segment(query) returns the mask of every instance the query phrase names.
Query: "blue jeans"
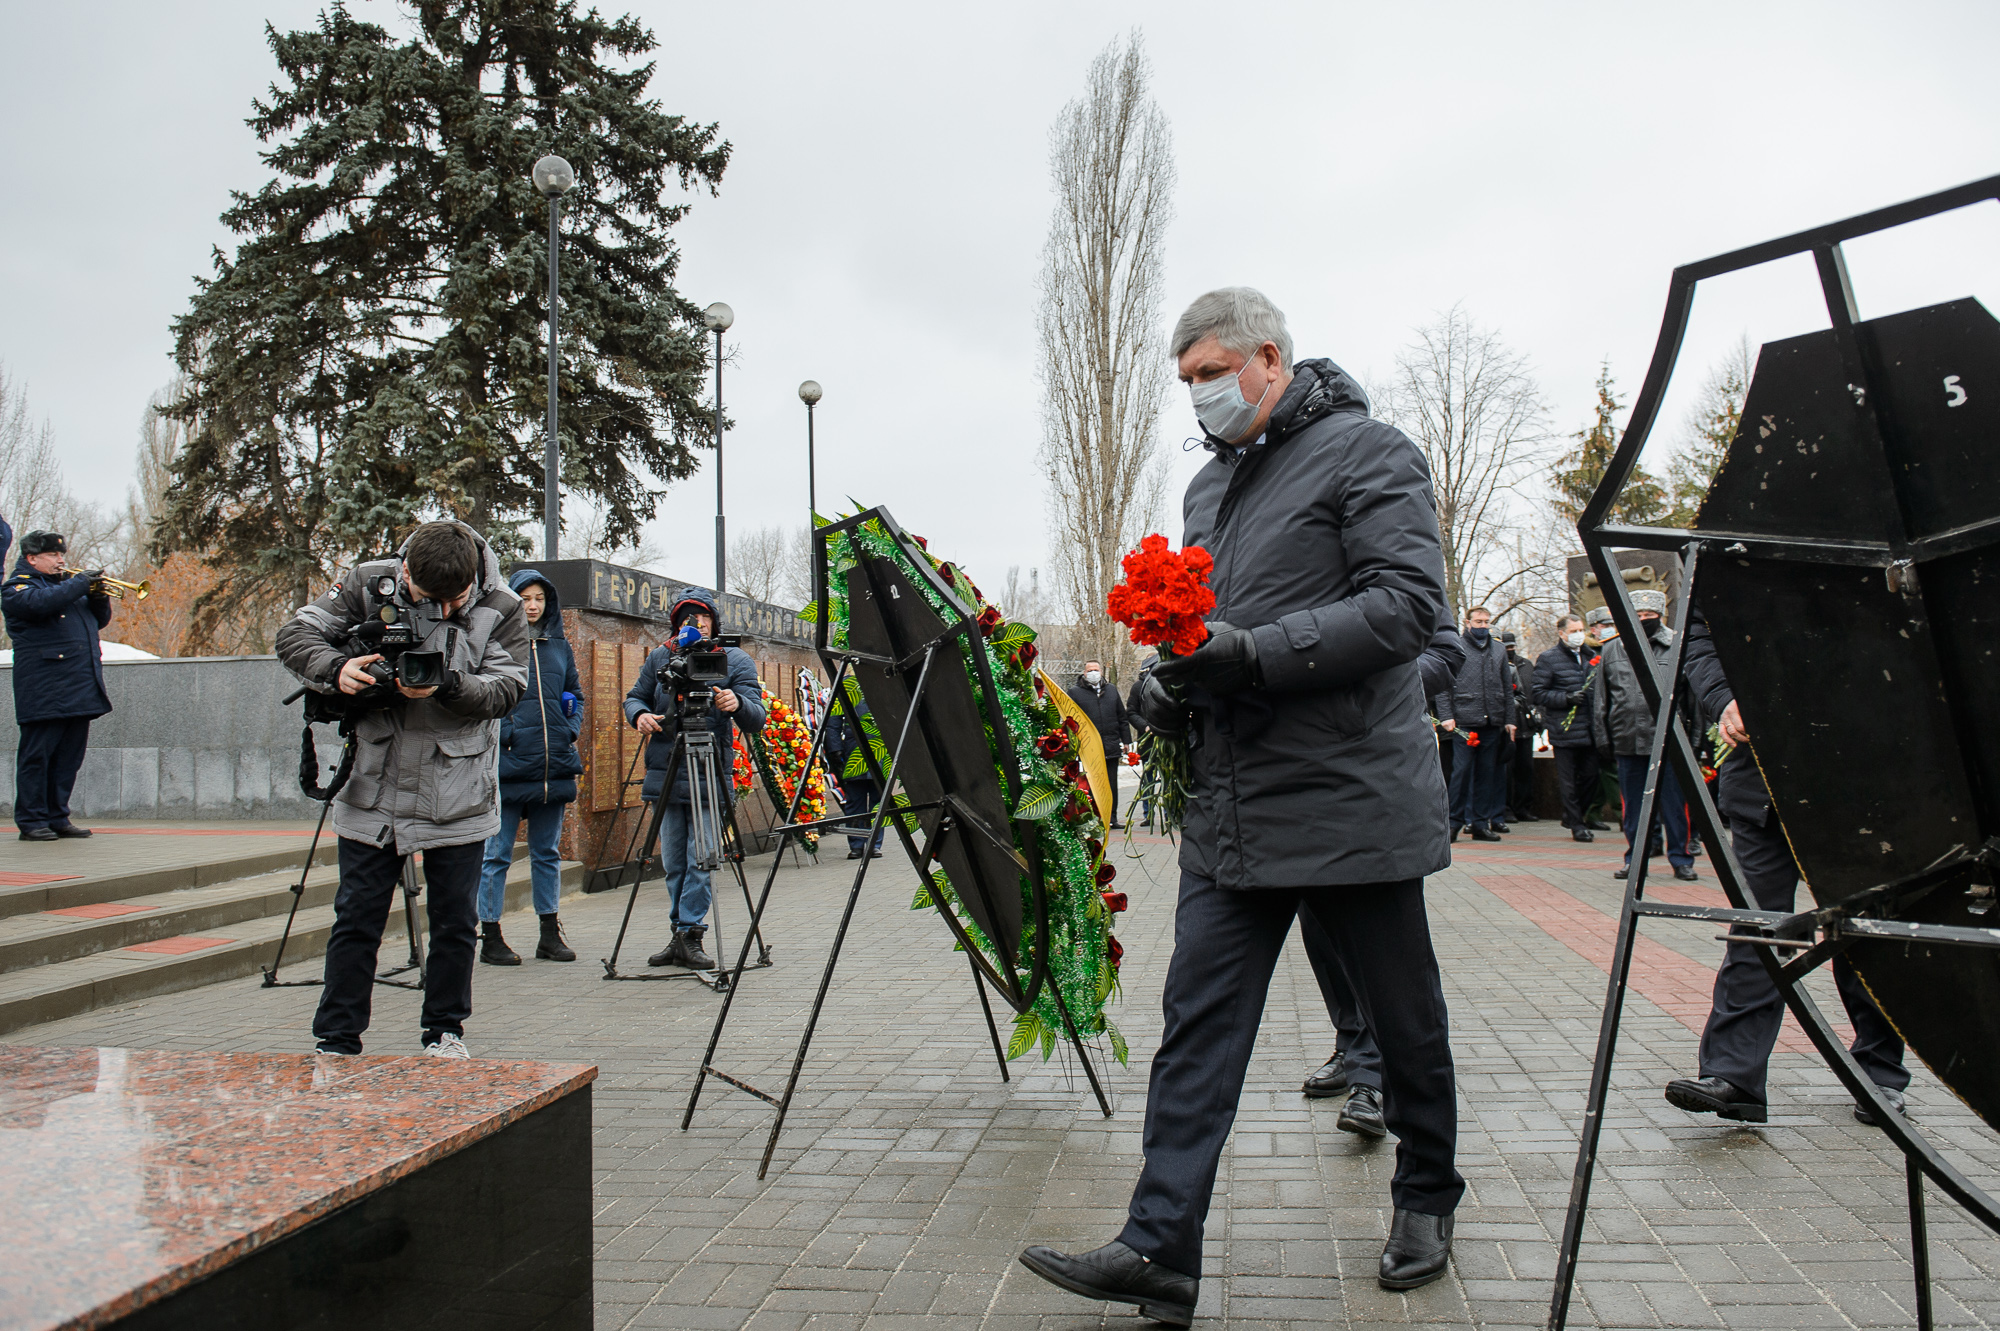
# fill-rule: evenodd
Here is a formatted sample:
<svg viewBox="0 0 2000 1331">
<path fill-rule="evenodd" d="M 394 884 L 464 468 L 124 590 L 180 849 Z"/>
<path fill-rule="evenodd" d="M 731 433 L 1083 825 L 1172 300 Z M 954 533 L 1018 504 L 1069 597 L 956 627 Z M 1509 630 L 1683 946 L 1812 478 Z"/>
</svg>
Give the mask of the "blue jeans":
<svg viewBox="0 0 2000 1331">
<path fill-rule="evenodd" d="M 702 928 L 709 911 L 712 897 L 710 872 L 695 866 L 705 847 L 698 845 L 691 822 L 689 804 L 668 799 L 665 804 L 661 823 L 660 844 L 665 880 L 674 900 L 672 918 L 675 929 Z"/>
<path fill-rule="evenodd" d="M 539 916 L 559 913 L 559 859 L 557 847 L 566 807 L 562 804 L 502 802 L 500 827 L 485 844 L 482 874 L 477 896 L 478 919 L 483 923 L 497 922 L 502 912 L 505 881 L 510 867 L 518 826 L 524 815 L 527 821 L 534 910 Z"/>
<path fill-rule="evenodd" d="M 875 812 L 879 796 L 879 786 L 869 777 L 850 777 L 843 779 L 841 789 L 852 803 L 852 808 L 845 800 L 842 805 L 843 814 L 849 816 L 865 812 L 871 815 Z M 858 854 L 868 846 L 867 830 L 865 826 L 856 831 L 848 831 L 846 839 L 851 853 Z M 880 851 L 883 834 L 878 834 L 874 841 L 874 849 Z"/>
<path fill-rule="evenodd" d="M 1506 735 L 1500 726 L 1460 727 L 1461 733 L 1478 736 L 1480 743 L 1474 747 L 1456 741 L 1449 784 L 1451 818 L 1454 828 L 1466 826 L 1487 830 L 1504 820 L 1506 779 L 1498 758 Z"/>
<path fill-rule="evenodd" d="M 1692 867 L 1692 859 L 1688 847 L 1690 830 L 1687 808 L 1671 766 L 1663 764 L 1656 797 L 1654 828 L 1663 828 L 1668 861 L 1676 868 Z M 1620 755 L 1616 759 L 1619 785 L 1623 803 L 1622 824 L 1627 844 L 1625 863 L 1629 868 L 1633 846 L 1642 844 L 1637 840 L 1640 806 L 1649 760 L 1646 755 Z"/>
</svg>

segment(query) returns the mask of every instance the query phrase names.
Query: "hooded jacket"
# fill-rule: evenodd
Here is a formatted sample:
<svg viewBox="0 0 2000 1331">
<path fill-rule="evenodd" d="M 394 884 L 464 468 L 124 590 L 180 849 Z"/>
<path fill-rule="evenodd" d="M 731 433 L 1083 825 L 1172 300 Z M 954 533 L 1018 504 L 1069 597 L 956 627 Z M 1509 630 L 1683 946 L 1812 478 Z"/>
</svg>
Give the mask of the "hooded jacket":
<svg viewBox="0 0 2000 1331">
<path fill-rule="evenodd" d="M 393 848 L 403 854 L 486 839 L 499 827 L 495 749 L 500 721 L 520 700 L 528 680 L 528 634 L 519 598 L 505 584 L 491 547 L 467 527 L 478 547 L 478 571 L 469 601 L 447 620 L 416 615 L 425 632 L 421 647 L 447 652 L 446 668 L 456 676 L 434 694 L 361 713 L 355 725 L 356 756 L 351 777 L 335 799 L 331 818 L 337 836 Z M 409 609 L 400 548 L 397 557 L 358 564 L 337 586 L 299 610 L 276 635 L 277 654 L 291 672 L 314 691 L 334 694 L 341 666 L 356 654 L 352 630 L 382 607 L 374 587 L 382 576 L 397 578 L 396 604 Z"/>
<path fill-rule="evenodd" d="M 577 797 L 576 777 L 584 770 L 575 743 L 581 731 L 585 714 L 574 656 L 564 634 L 559 597 L 555 587 L 535 569 L 517 569 L 508 582 L 518 597 L 530 584 L 542 587 L 547 604 L 540 620 L 526 625 L 530 640 L 529 673 L 525 695 L 501 723 L 499 764 L 500 798 L 509 803 L 566 804 Z M 565 716 L 561 697 L 566 692 L 577 698 L 573 716 Z"/>
<path fill-rule="evenodd" d="M 1445 620 L 1443 559 L 1429 473 L 1417 446 L 1392 426 L 1373 420 L 1360 387 L 1329 360 L 1300 361 L 1260 440 L 1240 450 L 1211 438 L 1212 458 L 1192 480 L 1184 500 L 1184 545 L 1201 545 L 1214 557 L 1212 619 L 1253 630 L 1263 687 L 1218 700 L 1194 689 L 1199 742 L 1191 746 L 1192 792 L 1180 859 L 1182 869 L 1231 889 L 1368 884 L 1422 877 L 1449 864 L 1445 792 L 1416 663 Z"/>
<path fill-rule="evenodd" d="M 14 667 L 11 672 L 17 723 L 65 719 L 93 719 L 112 711 L 104 679 L 99 632 L 111 622 L 112 609 L 108 595 L 90 595 L 88 578 L 44 575 L 34 570 L 24 554 L 0 590 L 0 605 L 14 649 Z"/>
<path fill-rule="evenodd" d="M 623 705 L 628 723 L 636 726 L 638 716 L 649 713 L 663 717 L 663 728 L 651 737 L 645 753 L 646 775 L 641 795 L 648 801 L 657 799 L 664 785 L 672 803 L 689 802 L 685 763 L 676 764 L 670 784 L 666 781 L 676 739 L 675 698 L 667 662 L 675 652 L 670 644 L 652 650 Z M 718 753 L 720 795 L 725 802 L 734 801 L 733 746 L 736 725 L 750 732 L 761 732 L 767 713 L 754 662 L 738 648 L 727 647 L 728 677 L 721 686 L 733 691 L 740 705 L 734 714 L 709 706 L 706 727 L 715 734 Z M 721 622 L 713 595 L 703 589 L 685 589 L 671 612 L 677 625 L 684 608 L 695 604 L 705 609 L 717 626 Z"/>
</svg>

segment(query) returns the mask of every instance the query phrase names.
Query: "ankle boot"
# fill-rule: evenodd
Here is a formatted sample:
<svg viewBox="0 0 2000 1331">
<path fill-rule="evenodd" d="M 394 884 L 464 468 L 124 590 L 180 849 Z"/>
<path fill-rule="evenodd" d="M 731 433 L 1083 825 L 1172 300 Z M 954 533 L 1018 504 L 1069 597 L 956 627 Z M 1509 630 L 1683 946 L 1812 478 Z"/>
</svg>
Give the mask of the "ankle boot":
<svg viewBox="0 0 2000 1331">
<path fill-rule="evenodd" d="M 716 963 L 704 950 L 702 946 L 706 928 L 693 927 L 685 930 L 682 952 L 684 965 L 696 970 L 712 970 L 716 968 Z"/>
<path fill-rule="evenodd" d="M 499 923 L 482 921 L 480 926 L 482 938 L 480 961 L 487 964 L 517 966 L 522 964 L 522 958 L 508 946 L 504 939 Z"/>
<path fill-rule="evenodd" d="M 541 934 L 535 953 L 537 958 L 563 962 L 574 962 L 577 954 L 565 943 L 557 914 L 540 915 Z"/>
</svg>

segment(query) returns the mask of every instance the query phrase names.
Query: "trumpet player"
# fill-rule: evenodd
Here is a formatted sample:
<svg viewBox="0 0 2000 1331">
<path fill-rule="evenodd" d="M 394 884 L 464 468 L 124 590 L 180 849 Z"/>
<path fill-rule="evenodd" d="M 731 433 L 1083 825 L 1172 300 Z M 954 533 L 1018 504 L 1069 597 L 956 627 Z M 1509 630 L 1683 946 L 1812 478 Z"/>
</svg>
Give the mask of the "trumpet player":
<svg viewBox="0 0 2000 1331">
<path fill-rule="evenodd" d="M 14 810 L 21 840 L 46 842 L 93 835 L 70 820 L 69 799 L 87 747 L 90 722 L 112 710 L 104 680 L 99 633 L 112 619 L 112 607 L 100 570 L 73 577 L 67 569 L 65 536 L 56 532 L 30 531 L 22 539 L 20 561 L 0 589 L 0 608 L 14 648 L 13 689 L 19 732 Z"/>
</svg>

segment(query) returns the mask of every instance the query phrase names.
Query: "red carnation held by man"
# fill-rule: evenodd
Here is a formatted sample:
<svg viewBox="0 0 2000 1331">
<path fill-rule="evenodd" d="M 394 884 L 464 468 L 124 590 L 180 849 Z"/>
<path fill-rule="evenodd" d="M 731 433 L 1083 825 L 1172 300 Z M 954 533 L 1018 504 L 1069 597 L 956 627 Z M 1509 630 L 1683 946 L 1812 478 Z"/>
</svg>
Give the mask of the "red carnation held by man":
<svg viewBox="0 0 2000 1331">
<path fill-rule="evenodd" d="M 1191 655 L 1209 637 L 1204 618 L 1215 607 L 1216 597 L 1206 583 L 1214 564 L 1207 551 L 1195 545 L 1174 553 L 1164 535 L 1152 534 L 1143 538 L 1138 549 L 1123 556 L 1124 580 L 1110 592 L 1106 605 L 1111 618 L 1128 628 L 1133 643 L 1159 648 L 1165 654 L 1179 656 Z"/>
</svg>

